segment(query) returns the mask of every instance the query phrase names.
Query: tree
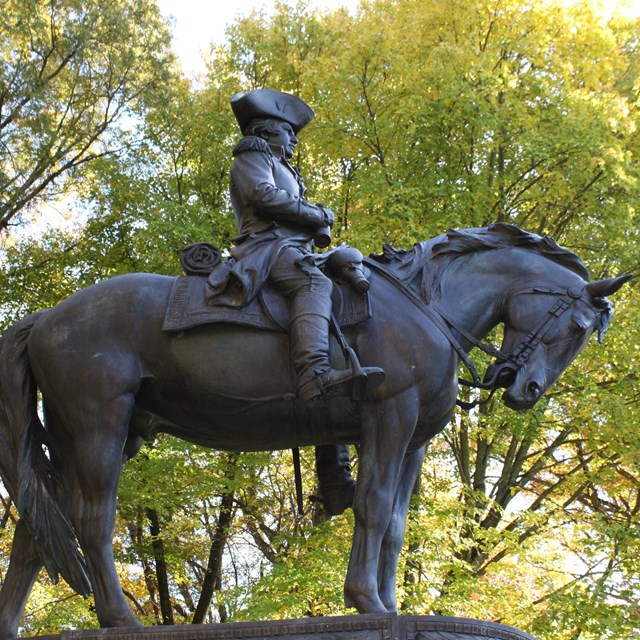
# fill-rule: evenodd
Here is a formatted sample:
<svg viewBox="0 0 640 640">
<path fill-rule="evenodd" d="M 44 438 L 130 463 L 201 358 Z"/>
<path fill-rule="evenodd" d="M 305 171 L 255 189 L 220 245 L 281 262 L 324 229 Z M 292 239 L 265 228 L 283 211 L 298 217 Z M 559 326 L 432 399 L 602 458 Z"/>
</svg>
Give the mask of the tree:
<svg viewBox="0 0 640 640">
<path fill-rule="evenodd" d="M 68 184 L 81 175 L 81 170 L 94 159 L 113 153 L 123 144 L 115 134 L 115 126 L 133 113 L 153 91 L 167 83 L 173 61 L 169 48 L 169 33 L 155 3 L 147 0 L 120 0 L 106 4 L 93 0 L 78 2 L 72 0 L 39 2 L 32 0 L 3 0 L 0 18 L 0 132 L 0 232 L 20 220 L 20 216 L 53 196 L 64 194 Z"/>
<path fill-rule="evenodd" d="M 178 253 L 185 244 L 204 239 L 228 248 L 235 231 L 226 193 L 228 163 L 238 134 L 227 101 L 238 90 L 267 86 L 301 94 L 316 110 L 316 118 L 302 134 L 297 157 L 312 196 L 338 212 L 336 239 L 376 253 L 384 241 L 403 246 L 453 227 L 480 226 L 500 219 L 551 235 L 580 254 L 596 279 L 638 268 L 638 50 L 640 23 L 615 14 L 604 16 L 593 2 L 438 0 L 430 3 L 380 0 L 362 5 L 358 11 L 315 12 L 304 4 L 278 3 L 274 14 L 256 13 L 233 24 L 227 45 L 212 52 L 205 87 L 174 81 L 145 98 L 134 145 L 91 161 L 80 189 L 85 220 L 76 228 L 23 239 L 7 250 L 1 275 L 5 320 L 49 305 L 94 281 L 136 269 L 178 274 Z M 515 625 L 545 640 L 632 638 L 637 631 L 639 470 L 637 289 L 631 285 L 616 295 L 616 317 L 603 345 L 591 344 L 534 411 L 517 415 L 495 401 L 471 413 L 458 412 L 452 425 L 431 444 L 415 501 L 398 589 L 403 612 L 475 616 Z M 327 553 L 343 559 L 349 547 L 350 515 L 314 527 L 313 513 L 297 516 L 288 453 L 218 456 L 181 443 L 160 440 L 125 466 L 116 550 L 132 606 L 151 623 L 192 620 L 200 599 L 198 619 L 221 620 L 346 613 L 340 594 L 343 569 L 327 570 Z M 304 455 L 305 486 L 313 487 L 313 468 Z M 162 483 L 177 490 L 161 493 L 152 489 Z"/>
<path fill-rule="evenodd" d="M 581 254 L 596 278 L 631 270 L 637 266 L 637 105 L 638 87 L 631 81 L 637 70 L 638 23 L 603 16 L 596 5 L 585 1 L 568 6 L 547 2 L 379 2 L 363 5 L 355 17 L 339 11 L 320 15 L 282 4 L 272 21 L 259 13 L 235 26 L 227 60 L 248 88 L 260 84 L 300 93 L 316 108 L 317 120 L 304 131 L 304 171 L 323 201 L 340 213 L 339 237 L 368 251 L 385 241 L 402 244 L 432 236 L 448 227 L 482 226 L 499 219 L 552 235 Z M 421 510 L 412 531 L 409 573 L 415 577 L 405 585 L 405 611 L 474 615 L 516 623 L 542 637 L 586 638 L 635 633 L 633 609 L 622 606 L 637 597 L 632 556 L 637 522 L 637 469 L 619 461 L 616 431 L 624 430 L 624 450 L 637 451 L 637 403 L 623 400 L 637 397 L 637 350 L 624 349 L 637 335 L 636 323 L 629 316 L 631 289 L 616 299 L 621 322 L 611 329 L 604 352 L 592 346 L 535 412 L 520 417 L 491 404 L 491 411 L 461 416 L 427 454 L 440 505 L 434 502 L 426 480 Z M 529 589 L 514 596 L 513 585 L 526 579 Z M 589 618 L 596 601 L 600 618 Z M 557 545 L 545 542 L 552 531 Z"/>
</svg>

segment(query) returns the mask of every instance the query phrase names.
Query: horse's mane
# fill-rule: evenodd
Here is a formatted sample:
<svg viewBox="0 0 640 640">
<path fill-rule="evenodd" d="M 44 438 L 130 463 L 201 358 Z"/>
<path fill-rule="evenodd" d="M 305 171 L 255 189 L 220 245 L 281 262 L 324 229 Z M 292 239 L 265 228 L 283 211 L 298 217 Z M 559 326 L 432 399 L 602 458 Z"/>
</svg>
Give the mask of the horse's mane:
<svg viewBox="0 0 640 640">
<path fill-rule="evenodd" d="M 525 231 L 514 225 L 498 223 L 486 227 L 457 230 L 453 229 L 428 241 L 418 242 L 410 250 L 396 249 L 389 245 L 384 245 L 382 254 L 371 257 L 376 261 L 385 264 L 395 277 L 408 287 L 417 289 L 424 299 L 428 300 L 444 269 L 451 261 L 463 255 L 483 251 L 513 247 L 528 249 L 568 269 L 588 281 L 589 273 L 581 259 L 573 252 L 558 245 L 554 239 L 549 236 L 542 236 Z"/>
</svg>

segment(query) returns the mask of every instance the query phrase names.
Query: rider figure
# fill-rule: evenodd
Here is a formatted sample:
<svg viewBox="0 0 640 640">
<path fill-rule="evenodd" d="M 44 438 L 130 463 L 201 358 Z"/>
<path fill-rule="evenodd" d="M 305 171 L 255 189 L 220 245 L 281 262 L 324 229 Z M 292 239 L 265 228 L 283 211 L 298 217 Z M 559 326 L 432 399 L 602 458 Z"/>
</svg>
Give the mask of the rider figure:
<svg viewBox="0 0 640 640">
<path fill-rule="evenodd" d="M 350 395 L 355 373 L 351 370 L 335 370 L 331 368 L 329 354 L 329 327 L 332 310 L 331 295 L 333 283 L 314 264 L 314 251 L 316 244 L 325 247 L 330 243 L 329 229 L 334 223 L 334 213 L 324 206 L 308 202 L 305 198 L 306 189 L 299 171 L 290 164 L 299 131 L 311 121 L 314 115 L 310 107 L 296 96 L 272 90 L 260 89 L 233 95 L 231 107 L 244 136 L 235 147 L 230 173 L 230 195 L 239 233 L 231 252 L 235 262 L 231 272 L 246 301 L 251 299 L 266 281 L 290 301 L 290 349 L 297 378 L 297 396 L 310 407 L 321 405 L 327 397 Z M 381 369 L 370 367 L 363 370 L 369 388 L 382 381 L 384 374 Z"/>
</svg>

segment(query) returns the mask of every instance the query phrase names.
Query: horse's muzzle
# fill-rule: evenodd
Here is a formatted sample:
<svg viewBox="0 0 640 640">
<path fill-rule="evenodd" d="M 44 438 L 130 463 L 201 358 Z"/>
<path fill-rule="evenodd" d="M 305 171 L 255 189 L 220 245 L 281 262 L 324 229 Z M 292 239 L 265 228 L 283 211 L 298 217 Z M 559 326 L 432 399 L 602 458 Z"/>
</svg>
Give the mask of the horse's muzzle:
<svg viewBox="0 0 640 640">
<path fill-rule="evenodd" d="M 520 365 L 510 361 L 499 361 L 488 367 L 485 376 L 484 383 L 493 389 L 503 388 L 506 389 L 502 397 L 504 403 L 508 407 L 514 410 L 522 410 L 530 408 L 537 402 L 542 394 L 543 390 L 538 382 L 534 380 L 524 383 L 524 388 L 516 384 L 518 380 L 518 373 L 521 369 Z"/>
<path fill-rule="evenodd" d="M 524 375 L 516 376 L 514 382 L 507 388 L 502 397 L 504 404 L 508 407 L 514 410 L 524 410 L 529 409 L 535 405 L 542 396 L 546 388 L 545 382 L 529 372 L 529 375 Z"/>
<path fill-rule="evenodd" d="M 494 389 L 503 388 L 508 389 L 515 381 L 519 366 L 512 362 L 508 361 L 499 361 L 487 367 L 483 382 L 486 387 Z"/>
</svg>

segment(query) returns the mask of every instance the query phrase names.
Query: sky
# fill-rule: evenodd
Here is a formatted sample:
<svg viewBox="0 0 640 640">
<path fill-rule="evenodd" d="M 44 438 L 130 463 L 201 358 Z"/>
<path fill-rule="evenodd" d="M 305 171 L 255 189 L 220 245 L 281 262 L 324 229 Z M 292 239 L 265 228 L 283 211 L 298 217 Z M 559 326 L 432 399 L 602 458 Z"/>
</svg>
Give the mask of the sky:
<svg viewBox="0 0 640 640">
<path fill-rule="evenodd" d="M 249 15 L 253 9 L 269 9 L 273 7 L 273 0 L 157 0 L 161 11 L 167 17 L 172 16 L 174 20 L 173 37 L 174 48 L 180 59 L 185 73 L 192 78 L 206 71 L 202 58 L 208 53 L 210 43 L 221 43 L 224 39 L 225 28 L 238 17 Z M 322 10 L 344 6 L 353 8 L 359 5 L 358 0 L 309 0 L 309 6 Z M 625 4 L 635 16 L 640 15 L 640 0 L 626 0 Z M 604 5 L 617 4 L 620 0 L 601 0 Z M 569 3 L 576 0 L 563 0 Z"/>
<path fill-rule="evenodd" d="M 238 17 L 248 15 L 254 10 L 273 8 L 273 1 L 265 0 L 157 0 L 159 8 L 165 17 L 172 17 L 174 23 L 173 30 L 173 45 L 186 74 L 192 78 L 205 71 L 203 58 L 208 52 L 210 44 L 223 42 L 225 29 Z M 350 7 L 357 6 L 357 0 L 311 0 L 308 5 L 321 10 L 345 6 Z"/>
</svg>

